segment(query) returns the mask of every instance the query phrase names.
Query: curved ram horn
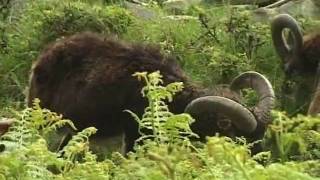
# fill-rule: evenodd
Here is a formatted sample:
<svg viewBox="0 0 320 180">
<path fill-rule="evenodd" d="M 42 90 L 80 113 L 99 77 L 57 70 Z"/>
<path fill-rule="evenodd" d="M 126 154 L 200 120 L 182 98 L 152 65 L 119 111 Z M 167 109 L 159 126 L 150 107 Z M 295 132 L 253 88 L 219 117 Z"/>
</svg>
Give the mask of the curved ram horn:
<svg viewBox="0 0 320 180">
<path fill-rule="evenodd" d="M 250 71 L 243 73 L 236 77 L 232 82 L 230 86 L 230 89 L 240 94 L 240 90 L 246 88 L 251 88 L 256 91 L 259 97 L 259 101 L 258 102 L 254 108 L 254 113 L 258 121 L 263 123 L 266 124 L 270 123 L 271 119 L 270 117 L 270 113 L 274 105 L 275 97 L 274 91 L 271 84 L 268 79 L 259 73 L 253 71 Z"/>
<path fill-rule="evenodd" d="M 185 109 L 185 112 L 190 114 L 191 116 L 194 115 L 199 115 L 201 121 L 201 115 L 219 114 L 221 114 L 226 117 L 230 120 L 232 124 L 234 124 L 236 128 L 243 132 L 248 134 L 254 132 L 257 126 L 257 123 L 253 114 L 246 108 L 240 104 L 230 99 L 224 97 L 218 96 L 204 96 L 206 97 L 201 97 L 196 99 L 189 103 Z"/>
<path fill-rule="evenodd" d="M 297 22 L 294 18 L 287 14 L 280 14 L 275 17 L 272 21 L 271 26 L 271 30 L 273 43 L 276 50 L 281 59 L 286 63 L 288 62 L 288 58 L 291 58 L 297 56 L 303 45 L 303 36 L 300 28 Z M 290 30 L 289 33 L 289 37 L 293 42 L 292 49 L 288 44 L 288 43 L 283 34 L 283 33 L 286 28 Z M 299 58 L 293 58 L 294 60 Z"/>
</svg>

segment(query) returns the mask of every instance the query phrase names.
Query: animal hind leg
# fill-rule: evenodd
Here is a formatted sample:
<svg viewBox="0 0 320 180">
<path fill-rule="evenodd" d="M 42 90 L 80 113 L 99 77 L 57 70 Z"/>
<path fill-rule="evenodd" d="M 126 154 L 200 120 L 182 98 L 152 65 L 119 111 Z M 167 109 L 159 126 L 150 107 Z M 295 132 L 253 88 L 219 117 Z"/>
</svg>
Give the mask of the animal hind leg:
<svg viewBox="0 0 320 180">
<path fill-rule="evenodd" d="M 131 121 L 133 122 L 128 122 L 125 127 L 124 145 L 124 149 L 125 153 L 127 153 L 134 150 L 135 141 L 140 137 L 140 135 L 138 131 L 138 123 L 133 120 Z"/>
</svg>

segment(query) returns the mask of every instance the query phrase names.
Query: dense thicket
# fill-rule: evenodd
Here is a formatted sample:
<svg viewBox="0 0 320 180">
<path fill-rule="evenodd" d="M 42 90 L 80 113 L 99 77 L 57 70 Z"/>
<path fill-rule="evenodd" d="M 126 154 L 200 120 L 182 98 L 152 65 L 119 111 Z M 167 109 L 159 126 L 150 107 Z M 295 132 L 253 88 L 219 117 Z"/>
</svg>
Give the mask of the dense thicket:
<svg viewBox="0 0 320 180">
<path fill-rule="evenodd" d="M 65 1 L 55 0 L 7 0 L 6 6 L 0 5 L 0 117 L 12 117 L 18 121 L 7 135 L 2 138 L 0 144 L 0 169 L 0 179 L 140 179 L 285 179 L 316 179 L 320 177 L 320 136 L 319 132 L 320 124 L 319 117 L 291 116 L 306 112 L 307 106 L 297 106 L 292 95 L 280 96 L 284 79 L 281 62 L 272 45 L 269 23 L 254 21 L 248 11 L 236 7 L 228 6 L 192 5 L 179 11 L 164 8 L 163 1 L 145 1 L 147 12 L 138 14 L 122 0 L 69 0 Z M 89 150 L 89 143 L 87 137 L 95 133 L 96 129 L 90 128 L 75 136 L 71 142 L 60 152 L 49 152 L 47 145 L 50 141 L 50 134 L 64 124 L 72 123 L 68 121 L 58 121 L 59 117 L 46 110 L 42 110 L 36 103 L 33 108 L 24 109 L 24 101 L 29 74 L 32 63 L 47 44 L 65 36 L 87 30 L 113 36 L 132 42 L 138 41 L 158 44 L 163 52 L 173 55 L 192 79 L 200 82 L 209 87 L 219 83 L 227 83 L 239 73 L 249 70 L 257 71 L 267 76 L 276 90 L 277 100 L 273 120 L 263 141 L 265 152 L 251 157 L 246 143 L 239 139 L 237 143 L 225 138 L 211 137 L 206 144 L 194 145 L 187 139 L 180 137 L 176 130 L 182 130 L 192 136 L 188 124 L 192 121 L 188 115 L 174 115 L 167 112 L 159 112 L 167 115 L 158 122 L 156 117 L 148 118 L 159 124 L 158 129 L 153 129 L 155 141 L 142 140 L 144 145 L 136 147 L 136 151 L 127 158 L 115 153 L 105 161 L 97 162 L 96 157 Z M 286 86 L 293 95 L 301 80 L 298 76 L 286 81 Z M 255 103 L 255 95 L 250 91 L 246 91 L 244 97 L 248 106 Z M 299 19 L 305 29 L 309 29 L 317 22 Z M 137 74 L 143 79 L 152 78 L 156 81 L 162 76 L 156 75 Z M 150 95 L 149 100 L 160 101 Z M 171 16 L 177 14 L 185 16 Z M 146 122 L 143 118 L 139 121 Z M 156 84 L 159 88 L 162 84 Z"/>
</svg>

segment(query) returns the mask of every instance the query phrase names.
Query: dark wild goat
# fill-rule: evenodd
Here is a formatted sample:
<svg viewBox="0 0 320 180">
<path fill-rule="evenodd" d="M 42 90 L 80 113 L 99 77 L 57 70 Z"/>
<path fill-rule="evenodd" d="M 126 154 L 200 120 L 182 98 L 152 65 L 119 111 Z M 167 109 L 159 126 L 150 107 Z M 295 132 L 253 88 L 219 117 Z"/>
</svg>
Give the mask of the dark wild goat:
<svg viewBox="0 0 320 180">
<path fill-rule="evenodd" d="M 192 115 L 196 120 L 191 126 L 192 130 L 200 136 L 202 140 L 207 136 L 212 135 L 218 132 L 223 135 L 232 136 L 244 136 L 251 140 L 260 139 L 264 134 L 266 127 L 270 122 L 269 114 L 274 102 L 274 92 L 268 80 L 260 74 L 255 72 L 246 72 L 234 79 L 231 86 L 213 94 L 201 87 L 194 85 L 185 75 L 182 69 L 173 58 L 163 56 L 158 49 L 148 45 L 132 44 L 87 32 L 77 34 L 54 43 L 45 49 L 33 65 L 28 98 L 28 105 L 31 106 L 33 98 L 39 98 L 43 107 L 62 114 L 73 121 L 76 126 L 81 129 L 91 126 L 97 127 L 98 131 L 94 138 L 102 138 L 111 137 L 124 132 L 125 138 L 126 152 L 132 150 L 135 140 L 139 137 L 138 130 L 138 125 L 128 113 L 122 111 L 128 109 L 141 116 L 148 102 L 141 95 L 141 89 L 143 85 L 131 75 L 136 72 L 151 72 L 159 70 L 163 76 L 164 83 L 179 82 L 184 82 L 184 90 L 176 95 L 173 102 L 169 103 L 169 109 L 174 113 L 182 113 L 186 111 Z M 237 102 L 241 88 L 251 88 L 257 91 L 260 100 L 255 107 L 250 110 Z"/>
<path fill-rule="evenodd" d="M 308 114 L 314 115 L 320 112 L 320 85 L 318 80 L 320 73 L 319 69 L 320 51 L 320 32 L 313 33 L 303 36 L 301 29 L 297 22 L 294 18 L 287 14 L 281 14 L 276 16 L 273 20 L 271 25 L 272 37 L 275 48 L 278 54 L 283 62 L 285 72 L 287 77 L 295 75 L 301 76 L 303 79 L 302 83 L 300 86 L 298 94 L 295 97 L 296 99 L 301 98 L 309 100 L 306 96 L 311 97 L 312 92 L 314 92 L 310 105 L 309 104 Z M 289 37 L 287 41 L 284 33 L 287 28 L 289 31 Z M 301 94 L 303 93 L 309 93 L 307 94 Z"/>
</svg>

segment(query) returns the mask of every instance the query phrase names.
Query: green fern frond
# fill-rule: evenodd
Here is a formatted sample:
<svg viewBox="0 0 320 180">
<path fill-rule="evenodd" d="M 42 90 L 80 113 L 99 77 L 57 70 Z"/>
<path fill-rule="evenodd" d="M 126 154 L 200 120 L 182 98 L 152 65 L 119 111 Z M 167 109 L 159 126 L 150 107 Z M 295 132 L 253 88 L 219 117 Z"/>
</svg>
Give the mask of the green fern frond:
<svg viewBox="0 0 320 180">
<path fill-rule="evenodd" d="M 68 143 L 60 152 L 66 159 L 68 162 L 65 166 L 65 172 L 69 170 L 73 165 L 74 167 L 74 163 L 77 159 L 79 155 L 80 156 L 87 154 L 89 151 L 89 137 L 94 134 L 96 133 L 97 129 L 93 127 L 90 127 L 85 129 L 73 136 L 71 140 Z"/>
<path fill-rule="evenodd" d="M 66 125 L 70 126 L 71 128 L 76 129 L 74 125 L 71 120 L 62 119 L 62 115 L 57 115 L 56 113 L 52 112 L 47 109 L 42 109 L 39 104 L 40 104 L 40 99 L 34 99 L 32 108 L 27 108 L 20 112 L 14 112 L 16 116 L 15 121 L 12 127 L 10 127 L 8 132 L 0 138 L 3 140 L 15 142 L 20 146 L 26 146 L 25 142 L 35 141 L 42 136 L 47 138 L 48 134 Z"/>
<path fill-rule="evenodd" d="M 148 99 L 149 105 L 145 109 L 145 111 L 141 119 L 131 111 L 127 111 L 132 115 L 139 125 L 139 132 L 143 136 L 136 141 L 140 141 L 152 138 L 157 144 L 166 143 L 176 143 L 186 141 L 188 141 L 187 136 L 196 136 L 192 132 L 189 126 L 192 122 L 192 118 L 188 115 L 184 114 L 179 115 L 175 115 L 169 111 L 169 109 L 165 101 L 172 101 L 174 95 L 183 89 L 183 84 L 180 82 L 168 84 L 167 86 L 162 86 L 163 83 L 162 76 L 159 71 L 154 72 L 149 74 L 145 72 L 139 73 L 139 72 L 134 74 L 139 80 L 143 80 L 146 84 L 142 89 L 142 95 Z M 151 130 L 153 133 L 144 133 L 144 130 Z"/>
</svg>

